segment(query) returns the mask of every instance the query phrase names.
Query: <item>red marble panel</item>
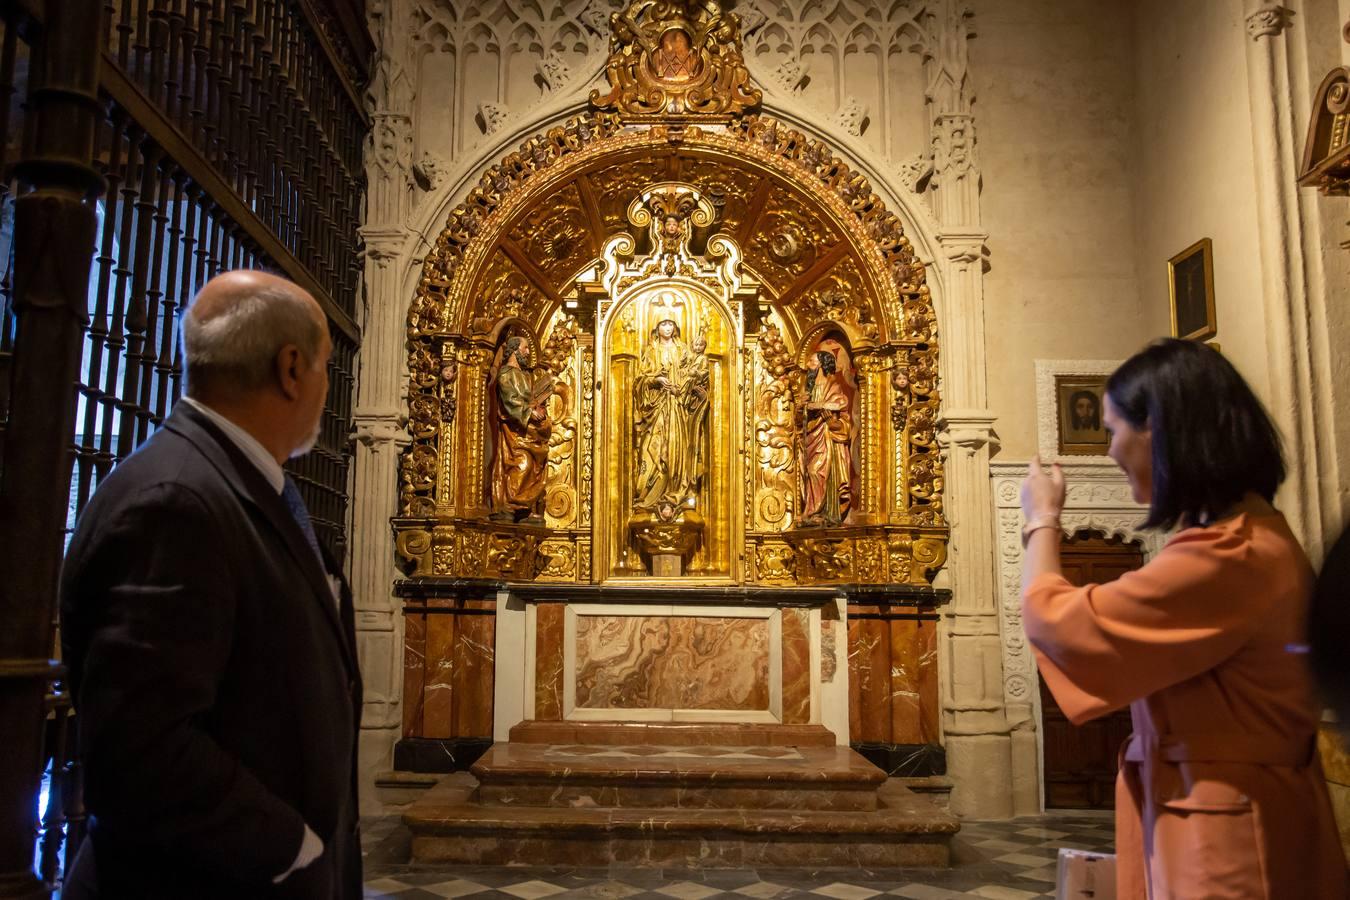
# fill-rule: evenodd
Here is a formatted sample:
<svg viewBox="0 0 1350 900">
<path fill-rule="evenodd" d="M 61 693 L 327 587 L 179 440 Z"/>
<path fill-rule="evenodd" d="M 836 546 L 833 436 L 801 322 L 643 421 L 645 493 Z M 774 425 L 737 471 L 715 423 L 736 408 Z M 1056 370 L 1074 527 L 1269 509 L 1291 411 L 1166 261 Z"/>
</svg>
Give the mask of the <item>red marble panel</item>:
<svg viewBox="0 0 1350 900">
<path fill-rule="evenodd" d="M 493 729 L 492 715 L 493 703 L 495 641 L 495 616 L 491 614 L 494 601 L 466 601 L 466 612 L 458 616 L 459 624 L 455 649 L 454 723 L 456 737 L 491 737 Z"/>
<path fill-rule="evenodd" d="M 921 623 L 910 620 L 894 619 L 889 622 L 891 655 L 890 686 L 891 733 L 890 742 L 900 744 L 922 743 L 921 732 L 920 665 L 922 657 L 921 645 L 923 633 L 920 629 Z"/>
<path fill-rule="evenodd" d="M 404 737 L 423 737 L 422 726 L 426 669 L 425 662 L 426 640 L 426 617 L 423 613 L 405 616 L 403 699 L 403 728 L 402 733 Z"/>
<path fill-rule="evenodd" d="M 768 621 L 764 619 L 678 616 L 579 616 L 577 620 L 576 657 L 576 701 L 578 708 L 605 709 L 708 709 L 767 710 L 769 705 L 768 662 Z"/>
<path fill-rule="evenodd" d="M 940 744 L 940 711 L 939 650 L 936 620 L 920 622 L 920 638 L 915 645 L 921 655 L 917 664 L 919 675 L 920 719 L 920 743 Z"/>
<path fill-rule="evenodd" d="M 425 661 L 426 667 L 421 736 L 429 738 L 448 738 L 454 736 L 454 722 L 453 709 L 455 648 L 458 617 L 452 613 L 435 613 L 426 615 Z"/>
<path fill-rule="evenodd" d="M 550 604 L 542 603 L 537 605 L 535 648 L 535 708 L 533 718 L 537 720 L 557 721 L 562 719 L 562 712 L 564 653 L 564 617 L 565 607 L 561 604 Z"/>
<path fill-rule="evenodd" d="M 891 727 L 890 702 L 890 656 L 888 623 L 878 618 L 865 618 L 850 616 L 849 623 L 850 707 L 851 741 L 889 742 Z"/>
<path fill-rule="evenodd" d="M 810 704 L 811 684 L 809 630 L 809 609 L 782 609 L 782 722 L 786 724 L 801 724 L 810 722 Z"/>
</svg>

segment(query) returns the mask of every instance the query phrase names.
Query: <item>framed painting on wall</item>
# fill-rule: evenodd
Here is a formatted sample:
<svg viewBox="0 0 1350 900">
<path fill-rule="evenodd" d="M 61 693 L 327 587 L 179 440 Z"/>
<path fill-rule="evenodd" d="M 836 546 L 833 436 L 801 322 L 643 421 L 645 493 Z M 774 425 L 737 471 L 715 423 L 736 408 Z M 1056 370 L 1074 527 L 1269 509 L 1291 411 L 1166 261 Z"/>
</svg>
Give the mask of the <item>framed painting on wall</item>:
<svg viewBox="0 0 1350 900">
<path fill-rule="evenodd" d="M 1215 336 L 1217 332 L 1213 278 L 1212 244 L 1210 238 L 1203 238 L 1173 257 L 1168 261 L 1171 310 L 1172 336 L 1183 339 L 1203 341 Z"/>
<path fill-rule="evenodd" d="M 1059 454 L 1073 456 L 1082 455 L 1101 456 L 1106 454 L 1109 441 L 1102 420 L 1103 399 L 1105 391 L 1106 376 L 1057 375 L 1055 379 L 1056 417 Z"/>
<path fill-rule="evenodd" d="M 1102 418 L 1106 380 L 1121 365 L 1119 360 L 1050 360 L 1036 359 L 1035 364 L 1036 390 L 1037 450 L 1043 462 L 1070 461 L 1078 465 L 1114 466 L 1106 455 L 1109 443 Z"/>
</svg>

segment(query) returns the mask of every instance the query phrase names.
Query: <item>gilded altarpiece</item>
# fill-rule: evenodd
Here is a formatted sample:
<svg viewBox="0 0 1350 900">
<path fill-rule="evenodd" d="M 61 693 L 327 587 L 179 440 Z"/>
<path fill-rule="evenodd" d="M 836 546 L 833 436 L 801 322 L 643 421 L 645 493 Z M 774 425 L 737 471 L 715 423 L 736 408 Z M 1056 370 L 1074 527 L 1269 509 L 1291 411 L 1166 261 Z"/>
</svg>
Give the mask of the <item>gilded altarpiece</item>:
<svg viewBox="0 0 1350 900">
<path fill-rule="evenodd" d="M 671 717 L 711 721 L 748 704 L 774 722 L 820 723 L 821 691 L 848 678 L 849 722 L 837 727 L 856 743 L 935 744 L 938 738 L 932 577 L 946 559 L 942 461 L 936 444 L 938 337 L 925 272 L 896 218 L 860 175 L 826 145 L 754 112 L 756 97 L 741 67 L 735 17 L 698 6 L 633 4 L 633 21 L 616 19 L 608 96 L 593 96 L 594 110 L 528 140 L 486 172 L 450 218 L 429 254 L 409 316 L 409 444 L 401 469 L 402 514 L 392 524 L 409 576 L 400 593 L 419 598 L 418 655 L 410 649 L 406 693 L 451 682 L 452 661 L 429 659 L 429 621 L 438 615 L 497 615 L 498 680 L 508 596 L 530 603 L 526 721 L 584 720 L 593 697 L 630 698 L 601 667 L 603 635 L 655 627 L 670 645 L 689 644 L 742 606 L 766 608 L 801 591 L 797 603 L 728 630 L 752 659 L 733 673 L 743 687 L 713 700 L 711 717 L 674 706 L 679 680 L 643 687 Z M 722 605 L 650 614 L 645 626 L 605 616 L 596 598 L 647 588 L 656 603 L 717 589 Z M 511 505 L 493 488 L 505 440 L 527 468 L 542 459 L 537 491 L 518 470 Z M 673 28 L 691 40 L 688 54 L 652 56 Z M 639 720 L 653 712 L 617 714 L 607 705 L 611 719 Z"/>
</svg>

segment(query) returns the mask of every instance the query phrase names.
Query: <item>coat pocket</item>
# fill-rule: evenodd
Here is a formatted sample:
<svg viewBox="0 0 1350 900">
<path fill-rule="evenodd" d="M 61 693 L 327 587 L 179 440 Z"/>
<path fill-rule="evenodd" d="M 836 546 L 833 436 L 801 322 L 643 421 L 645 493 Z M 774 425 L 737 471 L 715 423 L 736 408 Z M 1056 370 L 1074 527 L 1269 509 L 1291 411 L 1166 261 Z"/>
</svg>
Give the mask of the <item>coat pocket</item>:
<svg viewBox="0 0 1350 900">
<path fill-rule="evenodd" d="M 1165 792 L 1156 798 L 1159 805 L 1169 810 L 1180 812 L 1239 813 L 1249 813 L 1253 807 L 1250 797 L 1238 787 L 1222 782 L 1202 780 L 1188 784 L 1180 783 L 1175 790 Z"/>
<path fill-rule="evenodd" d="M 1153 796 L 1155 803 L 1150 866 L 1155 898 L 1206 898 L 1210 900 L 1244 900 L 1265 897 L 1263 853 L 1256 810 L 1247 792 L 1229 781 L 1194 776 L 1189 767 L 1163 764 L 1154 786 Z"/>
</svg>

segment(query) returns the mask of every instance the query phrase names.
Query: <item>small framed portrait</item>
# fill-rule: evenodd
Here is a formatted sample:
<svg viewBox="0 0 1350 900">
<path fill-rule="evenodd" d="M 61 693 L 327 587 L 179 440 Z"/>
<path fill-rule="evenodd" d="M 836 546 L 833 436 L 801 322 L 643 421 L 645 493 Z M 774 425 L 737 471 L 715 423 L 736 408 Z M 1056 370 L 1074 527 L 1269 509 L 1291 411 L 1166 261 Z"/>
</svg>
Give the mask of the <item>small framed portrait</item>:
<svg viewBox="0 0 1350 900">
<path fill-rule="evenodd" d="M 1062 455 L 1083 455 L 1104 456 L 1108 447 L 1108 436 L 1102 421 L 1102 413 L 1106 376 L 1057 375 L 1055 379 L 1055 389 L 1058 431 L 1058 453 Z"/>
<path fill-rule="evenodd" d="M 1171 258 L 1168 263 L 1171 307 L 1172 335 L 1182 339 L 1204 341 L 1215 336 L 1217 332 L 1213 278 L 1213 264 L 1211 239 L 1203 238 Z"/>
</svg>

